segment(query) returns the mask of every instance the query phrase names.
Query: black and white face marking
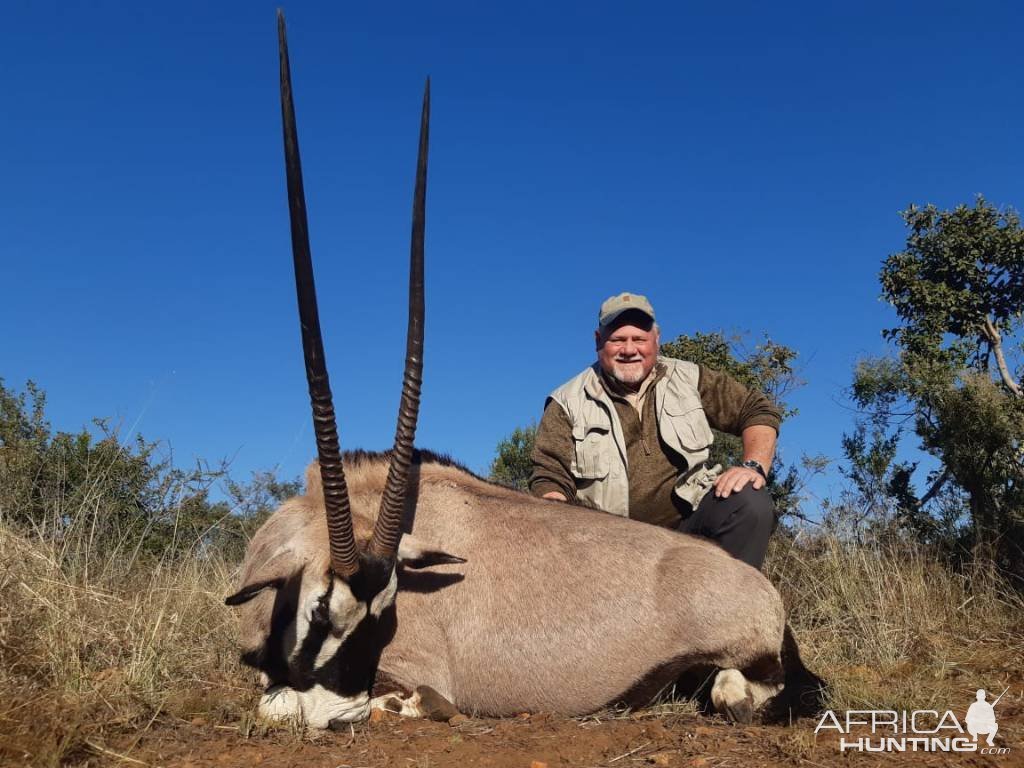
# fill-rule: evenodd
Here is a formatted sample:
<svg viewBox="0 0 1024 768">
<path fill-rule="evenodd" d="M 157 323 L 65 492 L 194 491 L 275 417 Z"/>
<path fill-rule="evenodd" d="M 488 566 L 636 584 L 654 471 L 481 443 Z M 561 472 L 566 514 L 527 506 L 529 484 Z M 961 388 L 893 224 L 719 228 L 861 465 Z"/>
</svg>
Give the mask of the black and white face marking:
<svg viewBox="0 0 1024 768">
<path fill-rule="evenodd" d="M 242 605 L 266 590 L 275 591 L 270 633 L 258 651 L 244 654 L 241 661 L 262 671 L 267 689 L 259 705 L 260 716 L 275 721 L 290 720 L 315 728 L 327 728 L 333 722 L 352 722 L 369 716 L 370 695 L 383 649 L 392 641 L 396 627 L 395 600 L 398 582 L 394 562 L 362 554 L 361 569 L 348 581 L 326 574 L 302 571 L 288 577 L 249 584 L 224 601 L 229 605 Z M 467 562 L 463 559 L 425 545 L 407 534 L 400 543 L 398 559 L 406 569 Z"/>
<path fill-rule="evenodd" d="M 363 555 L 360 570 L 348 581 L 334 577 L 323 587 L 308 589 L 303 604 L 299 606 L 294 627 L 294 643 L 289 650 L 289 682 L 299 689 L 318 684 L 345 696 L 368 691 L 372 687 L 380 654 L 394 635 L 394 603 L 397 590 L 397 579 L 394 562 Z"/>
<path fill-rule="evenodd" d="M 369 715 L 369 694 L 374 683 L 381 653 L 394 636 L 396 625 L 394 605 L 397 588 L 397 579 L 394 562 L 363 554 L 359 571 L 348 581 L 332 575 L 318 575 L 308 572 L 298 574 L 277 590 L 269 637 L 260 651 L 243 658 L 245 662 L 262 670 L 271 683 L 258 708 L 262 717 L 274 720 L 293 720 L 314 728 L 327 728 L 332 721 L 349 722 L 364 719 Z"/>
</svg>

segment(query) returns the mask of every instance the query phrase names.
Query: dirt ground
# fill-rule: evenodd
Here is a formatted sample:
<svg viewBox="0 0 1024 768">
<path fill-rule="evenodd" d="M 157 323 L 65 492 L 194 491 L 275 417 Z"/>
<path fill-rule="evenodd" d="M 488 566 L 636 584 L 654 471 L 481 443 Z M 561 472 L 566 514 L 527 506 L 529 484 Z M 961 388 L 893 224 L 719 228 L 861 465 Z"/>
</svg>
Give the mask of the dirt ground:
<svg viewBox="0 0 1024 768">
<path fill-rule="evenodd" d="M 157 722 L 140 734 L 111 734 L 103 743 L 89 741 L 72 762 L 86 766 L 160 766 L 184 768 L 227 768 L 247 766 L 328 768 L 394 766 L 401 768 L 532 768 L 572 766 L 613 766 L 617 768 L 663 766 L 714 768 L 729 766 L 866 766 L 889 765 L 941 766 L 1024 766 L 1024 702 L 1018 697 L 998 709 L 1000 731 L 995 745 L 1009 749 L 1008 754 L 916 753 L 890 754 L 840 753 L 836 734 L 814 736 L 815 720 L 800 721 L 790 726 L 732 726 L 717 718 L 694 714 L 660 714 L 650 711 L 577 719 L 542 714 L 501 720 L 471 718 L 455 725 L 391 718 L 360 724 L 346 731 L 305 734 L 283 732 L 257 733 L 248 723 L 219 725 L 203 720 Z"/>
</svg>

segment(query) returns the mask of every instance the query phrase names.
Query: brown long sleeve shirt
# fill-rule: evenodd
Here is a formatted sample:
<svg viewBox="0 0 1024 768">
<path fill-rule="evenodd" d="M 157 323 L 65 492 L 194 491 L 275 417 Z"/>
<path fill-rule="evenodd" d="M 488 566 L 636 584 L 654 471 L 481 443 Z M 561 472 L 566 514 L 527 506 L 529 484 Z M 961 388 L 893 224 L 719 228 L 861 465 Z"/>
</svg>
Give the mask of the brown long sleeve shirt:
<svg viewBox="0 0 1024 768">
<path fill-rule="evenodd" d="M 626 443 L 630 517 L 654 524 L 673 527 L 692 512 L 690 506 L 672 491 L 679 474 L 687 469 L 685 460 L 665 445 L 659 435 L 652 386 L 666 373 L 660 363 L 638 394 L 629 394 L 613 379 L 602 375 L 601 380 L 615 406 Z M 698 393 L 711 428 L 739 436 L 748 426 L 769 425 L 778 432 L 781 422 L 781 412 L 764 394 L 749 389 L 726 374 L 699 365 Z M 575 483 L 570 469 L 575 450 L 570 419 L 556 402 L 549 400 L 540 423 L 532 456 L 533 469 L 529 486 L 532 493 L 539 496 L 551 491 L 559 491 L 572 501 L 576 495 Z"/>
</svg>

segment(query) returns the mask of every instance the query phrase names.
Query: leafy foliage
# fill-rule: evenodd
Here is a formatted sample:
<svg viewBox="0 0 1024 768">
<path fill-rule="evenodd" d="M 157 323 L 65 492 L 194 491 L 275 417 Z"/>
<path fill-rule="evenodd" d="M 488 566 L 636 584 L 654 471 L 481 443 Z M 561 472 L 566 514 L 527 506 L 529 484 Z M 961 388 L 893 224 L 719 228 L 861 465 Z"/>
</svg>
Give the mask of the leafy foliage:
<svg viewBox="0 0 1024 768">
<path fill-rule="evenodd" d="M 93 420 L 94 431 L 84 429 L 77 433 L 53 432 L 45 417 L 45 394 L 31 381 L 20 394 L 8 389 L 0 379 L 0 520 L 48 539 L 88 544 L 91 549 L 105 552 L 126 549 L 131 558 L 164 555 L 212 547 L 240 557 L 249 534 L 281 500 L 299 491 L 299 482 L 283 483 L 269 473 L 257 473 L 246 484 L 229 479 L 225 465 L 212 467 L 201 461 L 189 469 L 177 468 L 160 443 L 147 441 L 139 435 L 133 442 L 122 442 L 106 420 Z M 210 501 L 211 490 L 217 481 L 225 482 L 228 500 Z"/>
<path fill-rule="evenodd" d="M 788 407 L 785 401 L 787 395 L 805 383 L 798 376 L 795 363 L 798 354 L 796 350 L 773 341 L 766 333 L 762 342 L 751 348 L 747 347 L 740 336 L 726 336 L 721 330 L 708 333 L 696 333 L 692 335 L 680 335 L 673 341 L 662 344 L 660 352 L 663 356 L 690 361 L 727 374 L 749 388 L 763 392 L 783 410 L 784 417 L 796 414 L 796 409 Z"/>
<path fill-rule="evenodd" d="M 535 423 L 525 427 L 516 427 L 510 435 L 501 440 L 496 449 L 496 456 L 492 462 L 489 475 L 490 480 L 518 490 L 527 490 L 532 467 L 530 458 L 534 445 L 538 427 Z"/>
<path fill-rule="evenodd" d="M 909 230 L 905 250 L 890 256 L 885 262 L 880 277 L 884 297 L 896 310 L 903 325 L 883 332 L 905 353 L 959 370 L 969 366 L 986 371 L 994 349 L 985 327 L 986 318 L 1004 333 L 1019 325 L 1024 304 L 1024 236 L 1018 215 L 1012 210 L 1000 212 L 979 195 L 973 208 L 962 205 L 951 211 L 939 211 L 933 204 L 920 209 L 912 204 L 902 215 Z"/>
<path fill-rule="evenodd" d="M 881 481 L 896 523 L 954 548 L 972 547 L 993 557 L 1020 578 L 1024 578 L 1024 401 L 1020 385 L 1022 350 L 1019 342 L 1024 308 L 1024 235 L 1016 212 L 998 210 L 979 196 L 973 207 L 959 206 L 951 211 L 911 206 L 902 214 L 909 230 L 905 249 L 885 260 L 880 276 L 884 298 L 896 309 L 901 325 L 882 331 L 896 346 L 896 356 L 862 361 L 855 372 L 851 393 L 871 427 L 873 439 L 866 442 L 853 435 L 845 445 L 852 478 L 870 466 L 874 495 Z M 920 462 L 895 464 L 896 446 L 910 432 L 917 436 L 919 450 L 934 459 L 935 468 L 927 474 L 924 493 L 916 492 L 912 477 Z"/>
</svg>

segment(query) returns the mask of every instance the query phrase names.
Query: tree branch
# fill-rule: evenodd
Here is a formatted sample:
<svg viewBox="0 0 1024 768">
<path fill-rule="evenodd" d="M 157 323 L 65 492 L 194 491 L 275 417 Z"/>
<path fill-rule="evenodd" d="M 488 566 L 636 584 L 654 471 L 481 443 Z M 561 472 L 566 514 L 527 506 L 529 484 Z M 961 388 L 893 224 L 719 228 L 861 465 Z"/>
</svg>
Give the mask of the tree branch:
<svg viewBox="0 0 1024 768">
<path fill-rule="evenodd" d="M 948 469 L 944 469 L 940 476 L 936 480 L 925 494 L 922 496 L 917 505 L 919 509 L 925 507 L 923 506 L 935 496 L 950 477 L 950 473 Z"/>
<path fill-rule="evenodd" d="M 800 512 L 796 511 L 786 511 L 779 517 L 793 517 L 810 524 L 817 526 L 821 526 L 821 522 L 812 519 Z"/>
<path fill-rule="evenodd" d="M 1017 397 L 1024 397 L 1024 393 L 1019 384 L 1015 382 L 1007 366 L 1002 347 L 1000 333 L 987 314 L 984 319 L 983 332 L 995 355 L 1001 378 L 1005 386 Z"/>
</svg>

